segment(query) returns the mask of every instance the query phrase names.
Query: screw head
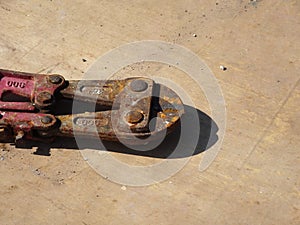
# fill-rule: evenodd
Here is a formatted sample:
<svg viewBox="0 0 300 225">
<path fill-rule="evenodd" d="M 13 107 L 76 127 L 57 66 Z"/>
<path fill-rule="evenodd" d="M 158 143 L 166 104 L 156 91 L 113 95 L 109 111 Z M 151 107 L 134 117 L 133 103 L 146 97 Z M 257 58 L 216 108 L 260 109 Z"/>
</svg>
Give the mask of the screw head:
<svg viewBox="0 0 300 225">
<path fill-rule="evenodd" d="M 56 75 L 51 75 L 53 76 L 49 76 L 49 81 L 53 84 L 58 84 L 62 82 L 62 78 L 60 76 Z"/>
<path fill-rule="evenodd" d="M 136 79 L 138 80 L 134 80 L 130 83 L 130 87 L 132 91 L 139 92 L 145 91 L 148 87 L 148 84 L 143 80 Z"/>
<path fill-rule="evenodd" d="M 129 111 L 125 116 L 126 121 L 129 123 L 137 124 L 138 123 L 142 121 L 144 117 L 144 116 L 141 112 L 137 111 Z"/>
<path fill-rule="evenodd" d="M 53 121 L 52 117 L 48 116 L 45 116 L 41 118 L 41 122 L 44 124 L 48 124 L 52 122 Z"/>
<path fill-rule="evenodd" d="M 53 99 L 53 97 L 51 93 L 47 92 L 43 92 L 39 93 L 36 100 L 37 100 L 37 102 L 44 104 L 48 104 L 52 103 Z"/>
</svg>

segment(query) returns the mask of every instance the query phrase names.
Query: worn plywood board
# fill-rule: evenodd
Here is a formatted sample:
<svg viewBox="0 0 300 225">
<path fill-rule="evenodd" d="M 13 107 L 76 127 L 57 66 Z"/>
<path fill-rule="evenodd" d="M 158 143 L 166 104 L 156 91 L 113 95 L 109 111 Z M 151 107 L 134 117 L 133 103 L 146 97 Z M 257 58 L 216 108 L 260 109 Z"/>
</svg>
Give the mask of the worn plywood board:
<svg viewBox="0 0 300 225">
<path fill-rule="evenodd" d="M 184 168 L 164 182 L 144 187 L 125 187 L 102 177 L 91 168 L 78 151 L 61 148 L 53 148 L 49 157 L 32 155 L 35 149 L 19 149 L 9 145 L 1 145 L 0 224 L 281 224 L 300 224 L 299 168 L 299 99 L 300 95 L 299 70 L 300 5 L 298 0 L 249 1 L 245 0 L 189 1 L 98 1 L 94 0 L 80 1 L 19 1 L 0 1 L 1 22 L 0 41 L 1 68 L 43 73 L 59 73 L 70 79 L 81 79 L 84 73 L 97 58 L 108 51 L 126 43 L 142 40 L 159 40 L 179 44 L 195 52 L 211 69 L 218 81 L 226 101 L 227 125 L 222 149 L 213 163 L 204 173 L 197 170 L 203 153 L 194 155 Z M 201 90 L 182 72 L 160 64 L 133 65 L 117 76 L 135 76 L 141 73 L 171 78 L 180 85 L 191 97 L 198 109 L 210 115 L 209 107 Z M 147 165 L 162 161 L 162 159 L 117 153 L 111 153 L 115 158 L 131 165 Z M 219 70 L 220 64 L 228 67 L 226 71 Z"/>
</svg>

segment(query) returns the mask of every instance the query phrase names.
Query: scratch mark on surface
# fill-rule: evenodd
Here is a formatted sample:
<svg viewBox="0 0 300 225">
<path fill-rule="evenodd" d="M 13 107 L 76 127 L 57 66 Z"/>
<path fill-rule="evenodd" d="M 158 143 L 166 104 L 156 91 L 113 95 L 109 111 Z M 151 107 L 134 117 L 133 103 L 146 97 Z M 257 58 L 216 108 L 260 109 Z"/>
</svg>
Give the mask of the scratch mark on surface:
<svg viewBox="0 0 300 225">
<path fill-rule="evenodd" d="M 265 138 L 269 130 L 273 124 L 275 120 L 278 116 L 282 109 L 286 104 L 292 94 L 298 85 L 299 85 L 300 80 L 299 78 L 291 90 L 283 101 L 278 109 L 275 113 L 270 122 L 264 129 L 260 137 L 256 143 L 255 143 L 247 157 L 244 160 L 240 168 L 244 167 L 245 164 L 251 156 L 254 151 L 256 150 L 259 145 Z"/>
<path fill-rule="evenodd" d="M 58 63 L 50 65 L 46 67 L 44 67 L 36 72 L 37 74 L 42 73 L 46 71 L 46 73 L 52 73 L 52 72 L 55 68 L 61 64 L 59 61 Z"/>
<path fill-rule="evenodd" d="M 41 41 L 40 40 L 37 44 L 32 47 L 23 55 L 18 59 L 16 63 L 13 64 L 19 63 L 23 58 L 24 58 L 28 55 L 31 53 L 29 52 L 31 52 L 36 48 L 43 42 Z M 13 63 L 12 65 L 9 66 L 12 67 Z"/>
</svg>

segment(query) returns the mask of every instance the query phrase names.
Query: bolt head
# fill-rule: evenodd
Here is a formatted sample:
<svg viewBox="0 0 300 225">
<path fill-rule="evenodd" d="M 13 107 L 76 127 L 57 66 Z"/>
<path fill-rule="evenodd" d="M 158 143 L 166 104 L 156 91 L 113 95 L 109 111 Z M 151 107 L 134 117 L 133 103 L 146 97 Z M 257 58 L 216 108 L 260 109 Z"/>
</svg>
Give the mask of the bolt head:
<svg viewBox="0 0 300 225">
<path fill-rule="evenodd" d="M 45 116 L 41 118 L 41 122 L 44 124 L 48 124 L 52 122 L 53 121 L 52 117 L 48 116 Z"/>
<path fill-rule="evenodd" d="M 134 80 L 130 83 L 130 87 L 132 91 L 136 92 L 140 92 L 144 91 L 148 88 L 148 84 L 143 80 L 137 79 L 135 80 Z"/>
<path fill-rule="evenodd" d="M 62 82 L 62 78 L 60 76 L 56 75 L 51 75 L 53 76 L 49 76 L 49 81 L 53 84 L 58 84 Z"/>
<path fill-rule="evenodd" d="M 136 124 L 140 122 L 144 119 L 144 116 L 141 112 L 137 111 L 129 111 L 125 116 L 125 120 L 129 123 Z"/>
</svg>

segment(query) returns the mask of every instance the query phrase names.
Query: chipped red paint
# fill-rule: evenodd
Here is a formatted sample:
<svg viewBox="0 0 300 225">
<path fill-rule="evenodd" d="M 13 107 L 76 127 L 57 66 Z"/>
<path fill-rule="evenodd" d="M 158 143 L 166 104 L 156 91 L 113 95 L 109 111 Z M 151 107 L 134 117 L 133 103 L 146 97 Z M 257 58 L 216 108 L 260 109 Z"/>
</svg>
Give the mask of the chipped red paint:
<svg viewBox="0 0 300 225">
<path fill-rule="evenodd" d="M 145 78 L 131 78 L 124 80 L 96 81 L 66 81 L 61 75 L 45 75 L 17 72 L 5 70 L 0 70 L 0 141 L 16 140 L 23 139 L 31 139 L 43 141 L 51 139 L 56 136 L 71 137 L 77 136 L 89 138 L 100 138 L 104 140 L 116 141 L 120 138 L 132 144 L 136 136 L 141 138 L 150 136 L 154 139 L 157 134 L 166 130 L 169 132 L 175 127 L 184 111 L 183 103 L 175 92 L 165 86 L 154 83 L 153 80 Z M 75 100 L 84 103 L 95 104 L 108 107 L 112 107 L 112 109 L 103 111 L 64 115 L 58 115 L 52 111 L 54 104 L 64 99 Z M 149 130 L 149 122 L 154 117 L 160 117 L 153 132 Z M 118 125 L 113 127 L 113 122 Z M 158 93 L 158 96 L 152 97 Z"/>
<path fill-rule="evenodd" d="M 6 70 L 0 70 L 0 110 L 8 110 L 29 111 L 33 111 L 37 108 L 47 110 L 47 108 L 50 104 L 39 101 L 37 97 L 41 92 L 46 92 L 52 95 L 64 85 L 64 80 L 62 76 L 58 76 L 62 78 L 61 83 L 51 83 L 50 79 L 50 75 L 41 75 L 26 73 L 12 71 Z M 22 98 L 28 101 L 17 102 L 14 98 Z M 4 101 L 4 97 L 8 95 L 8 99 Z"/>
</svg>

